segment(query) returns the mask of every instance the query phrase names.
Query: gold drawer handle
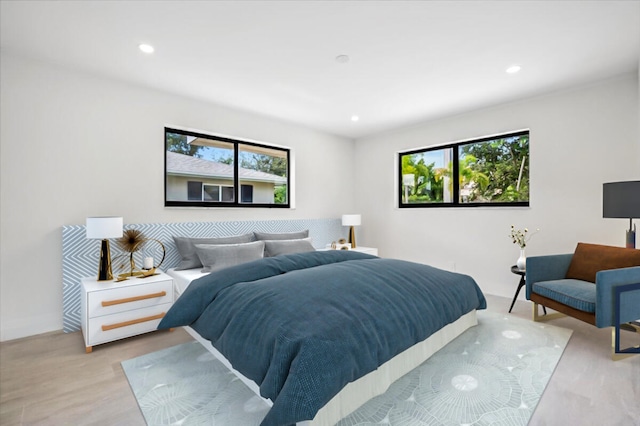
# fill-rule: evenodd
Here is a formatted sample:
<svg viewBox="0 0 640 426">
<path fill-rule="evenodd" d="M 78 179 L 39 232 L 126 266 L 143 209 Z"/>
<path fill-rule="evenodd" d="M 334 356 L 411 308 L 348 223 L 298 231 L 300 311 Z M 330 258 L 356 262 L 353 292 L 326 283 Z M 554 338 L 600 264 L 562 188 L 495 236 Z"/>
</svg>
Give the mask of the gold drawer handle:
<svg viewBox="0 0 640 426">
<path fill-rule="evenodd" d="M 108 325 L 102 325 L 102 331 L 106 331 L 118 328 L 120 328 L 140 323 L 154 320 L 163 318 L 165 315 L 164 311 L 163 313 L 147 317 L 132 320 L 114 324 Z"/>
<path fill-rule="evenodd" d="M 153 298 L 162 297 L 166 296 L 166 291 L 161 291 L 161 292 L 145 295 L 121 299 L 106 301 L 102 301 L 102 306 L 104 307 L 127 303 L 142 300 Z"/>
</svg>

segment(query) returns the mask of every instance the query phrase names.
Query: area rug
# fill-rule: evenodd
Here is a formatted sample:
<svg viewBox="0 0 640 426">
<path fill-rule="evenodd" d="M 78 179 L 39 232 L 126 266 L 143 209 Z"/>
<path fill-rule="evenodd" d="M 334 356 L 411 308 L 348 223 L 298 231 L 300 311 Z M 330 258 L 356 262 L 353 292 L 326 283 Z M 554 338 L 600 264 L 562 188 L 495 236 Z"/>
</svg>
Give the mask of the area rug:
<svg viewBox="0 0 640 426">
<path fill-rule="evenodd" d="M 339 422 L 339 426 L 383 424 L 394 426 L 433 425 L 517 425 L 527 424 L 571 336 L 571 330 L 481 310 L 478 314 L 478 325 L 469 329 L 418 367 L 391 385 L 385 394 L 371 400 Z M 148 425 L 258 425 L 269 409 L 268 405 L 209 353 L 200 343 L 190 342 L 122 362 L 122 366 Z"/>
</svg>

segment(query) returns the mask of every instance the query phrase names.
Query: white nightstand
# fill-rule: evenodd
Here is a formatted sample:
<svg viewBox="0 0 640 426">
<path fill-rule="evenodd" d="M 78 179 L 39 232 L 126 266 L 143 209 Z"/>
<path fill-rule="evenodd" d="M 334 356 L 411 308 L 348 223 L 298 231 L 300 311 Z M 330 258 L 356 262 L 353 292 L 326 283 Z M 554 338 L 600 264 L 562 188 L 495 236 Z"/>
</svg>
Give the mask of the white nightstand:
<svg viewBox="0 0 640 426">
<path fill-rule="evenodd" d="M 355 248 L 351 249 L 351 250 L 368 254 L 376 256 L 378 256 L 378 249 L 376 248 L 366 247 L 358 246 Z"/>
<path fill-rule="evenodd" d="M 376 248 L 358 246 L 354 249 L 350 249 L 350 250 L 364 253 L 376 256 L 378 256 L 378 249 Z M 332 250 L 328 244 L 326 248 L 315 249 L 318 251 L 325 251 Z"/>
<path fill-rule="evenodd" d="M 150 332 L 155 330 L 161 319 L 172 305 L 174 300 L 173 280 L 168 274 L 160 273 L 153 276 L 145 278 L 132 277 L 125 281 L 120 282 L 110 281 L 98 281 L 94 278 L 83 278 L 81 284 L 81 324 L 87 353 L 91 352 L 94 345 L 105 343 L 124 338 Z"/>
</svg>

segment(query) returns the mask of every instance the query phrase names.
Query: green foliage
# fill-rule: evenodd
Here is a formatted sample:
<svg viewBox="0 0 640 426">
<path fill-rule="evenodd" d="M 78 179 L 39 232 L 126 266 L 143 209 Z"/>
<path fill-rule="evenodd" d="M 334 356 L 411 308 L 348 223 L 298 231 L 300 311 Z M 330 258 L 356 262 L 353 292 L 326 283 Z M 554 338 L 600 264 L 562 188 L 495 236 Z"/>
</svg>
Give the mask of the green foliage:
<svg viewBox="0 0 640 426">
<path fill-rule="evenodd" d="M 277 204 L 286 204 L 287 200 L 287 186 L 285 185 L 279 185 L 274 188 L 274 203 Z"/>
<path fill-rule="evenodd" d="M 445 176 L 450 176 L 449 169 L 435 168 L 435 163 L 426 164 L 424 158 L 419 154 L 402 155 L 402 175 L 410 174 L 414 175 L 414 186 L 408 186 L 408 199 L 404 202 L 413 203 L 418 203 L 443 202 L 444 192 Z"/>
<path fill-rule="evenodd" d="M 283 177 L 287 177 L 287 162 L 286 158 L 277 157 L 263 154 L 256 154 L 242 153 L 241 160 L 241 167 L 248 169 L 260 171 L 271 174 Z"/>
<path fill-rule="evenodd" d="M 201 154 L 198 152 L 204 147 L 187 143 L 187 137 L 186 135 L 171 133 L 166 133 L 166 150 L 168 151 L 200 158 Z"/>
<path fill-rule="evenodd" d="M 216 162 L 225 164 L 229 165 L 233 165 L 233 155 L 226 155 L 220 154 L 215 160 Z"/>
<path fill-rule="evenodd" d="M 529 136 L 525 135 L 498 139 L 490 141 L 465 145 L 460 150 L 460 171 L 461 187 L 469 190 L 468 202 L 506 202 L 529 201 Z M 523 172 L 520 177 L 521 167 Z"/>
<path fill-rule="evenodd" d="M 480 203 L 529 201 L 529 135 L 523 135 L 467 144 L 459 147 L 459 179 L 461 202 L 473 202 Z M 448 179 L 448 186 L 445 191 L 446 177 L 453 176 L 453 165 L 451 161 L 442 168 L 436 168 L 434 163 L 426 164 L 423 153 L 401 155 L 402 175 L 414 175 L 413 186 L 403 186 L 403 199 L 405 203 L 435 203 L 444 201 L 445 193 L 452 194 L 455 179 Z"/>
</svg>

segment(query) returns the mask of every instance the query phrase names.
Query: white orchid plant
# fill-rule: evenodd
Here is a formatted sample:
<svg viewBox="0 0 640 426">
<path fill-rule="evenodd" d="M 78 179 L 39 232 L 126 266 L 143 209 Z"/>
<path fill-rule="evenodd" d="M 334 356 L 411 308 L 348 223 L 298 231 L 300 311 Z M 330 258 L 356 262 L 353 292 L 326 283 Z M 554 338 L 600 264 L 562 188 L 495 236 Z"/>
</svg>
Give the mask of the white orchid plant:
<svg viewBox="0 0 640 426">
<path fill-rule="evenodd" d="M 510 236 L 514 244 L 518 244 L 521 249 L 523 249 L 526 247 L 527 243 L 530 239 L 535 233 L 539 232 L 539 228 L 537 230 L 530 234 L 528 228 L 524 228 L 524 230 L 516 229 L 514 225 L 511 225 L 511 229 Z"/>
</svg>

